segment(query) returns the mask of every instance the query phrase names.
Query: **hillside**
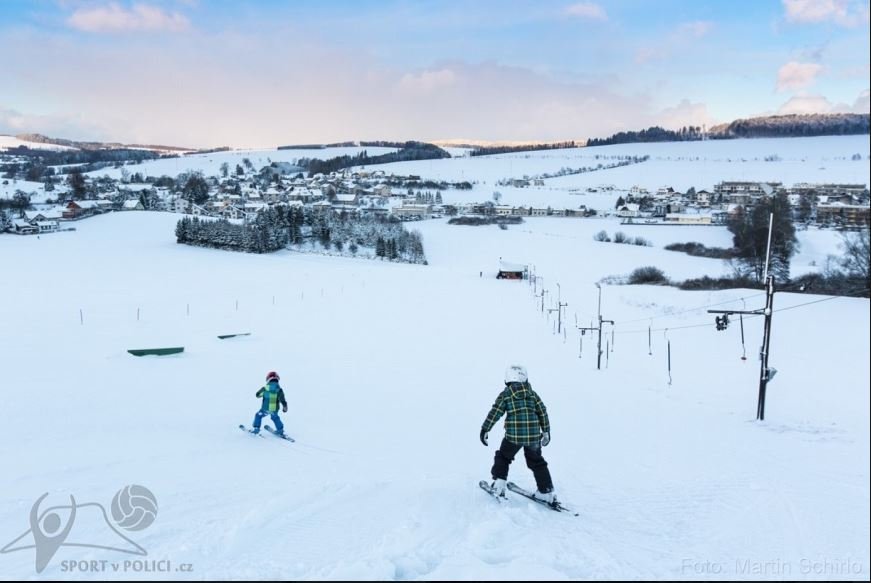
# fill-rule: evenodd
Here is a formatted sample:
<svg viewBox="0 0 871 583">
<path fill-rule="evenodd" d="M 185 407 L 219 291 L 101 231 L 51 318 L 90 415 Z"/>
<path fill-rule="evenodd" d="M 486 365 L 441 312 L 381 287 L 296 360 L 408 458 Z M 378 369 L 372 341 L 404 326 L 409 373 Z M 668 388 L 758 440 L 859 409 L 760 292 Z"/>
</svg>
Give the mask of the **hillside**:
<svg viewBox="0 0 871 583">
<path fill-rule="evenodd" d="M 48 504 L 108 502 L 124 484 L 143 484 L 157 496 L 159 508 L 154 525 L 128 535 L 147 550 L 149 560 L 191 563 L 194 573 L 172 573 L 181 579 L 696 579 L 712 567 L 723 578 L 754 579 L 767 560 L 790 564 L 789 579 L 869 578 L 869 301 L 776 294 L 771 364 L 780 371 L 770 387 L 766 422 L 754 422 L 761 320 L 745 322 L 748 361 L 742 361 L 738 326 L 717 333 L 708 306 L 757 307 L 758 291 L 690 292 L 658 287 L 602 286 L 602 315 L 617 322 L 602 370 L 596 370 L 594 342 L 572 328 L 595 317 L 599 279 L 656 264 L 676 279 L 725 269 L 721 262 L 667 252 L 662 245 L 689 237 L 715 246 L 729 239 L 724 229 L 664 226 L 653 234 L 655 247 L 635 248 L 592 241 L 594 229 L 617 229 L 617 222 L 535 220 L 511 229 L 452 227 L 441 221 L 420 222 L 430 267 L 282 253 L 262 257 L 187 247 L 174 243 L 175 215 L 141 212 L 108 215 L 81 222 L 75 232 L 40 237 L 1 237 L 0 294 L 9 302 L 0 343 L 4 378 L 0 430 L 5 485 L 0 507 L 0 540 L 4 545 L 28 529 L 28 509 L 46 491 Z M 476 487 L 487 476 L 495 448 L 480 445 L 477 431 L 502 384 L 503 369 L 512 362 L 524 363 L 550 414 L 554 440 L 545 450 L 560 498 L 581 516 L 562 516 L 518 498 L 498 506 Z M 298 443 L 248 437 L 235 427 L 250 421 L 259 403 L 253 396 L 268 370 L 278 370 L 289 398 L 286 428 Z M 534 264 L 553 300 L 567 302 L 568 331 L 563 338 L 527 283 L 494 278 L 498 258 Z M 62 546 L 41 576 L 62 578 L 65 559 L 139 559 L 115 552 Z M 112 543 L 105 525 L 83 510 L 69 541 L 95 544 Z M 3 579 L 33 576 L 33 551 L 0 554 Z M 178 356 L 134 358 L 125 349 L 185 345 Z M 816 231 L 809 253 L 835 252 L 835 235 Z M 532 477 L 520 458 L 512 467 L 510 477 L 528 487 Z M 250 336 L 221 341 L 216 335 L 250 331 Z M 63 284 L 63 294 L 45 283 L 47 275 Z M 111 578 L 141 578 L 143 573 L 117 572 Z M 808 268 L 812 255 L 795 259 Z"/>
</svg>

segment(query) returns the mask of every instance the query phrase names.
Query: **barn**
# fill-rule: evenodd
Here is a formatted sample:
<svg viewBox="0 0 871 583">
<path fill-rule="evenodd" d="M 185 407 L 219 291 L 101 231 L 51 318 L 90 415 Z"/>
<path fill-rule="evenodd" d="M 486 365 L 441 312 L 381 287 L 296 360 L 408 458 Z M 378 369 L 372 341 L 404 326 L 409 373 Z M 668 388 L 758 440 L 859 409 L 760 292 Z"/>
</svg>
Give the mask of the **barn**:
<svg viewBox="0 0 871 583">
<path fill-rule="evenodd" d="M 513 279 L 520 280 L 528 278 L 528 266 L 520 264 L 511 263 L 503 261 L 500 261 L 500 266 L 497 275 L 497 279 Z"/>
</svg>

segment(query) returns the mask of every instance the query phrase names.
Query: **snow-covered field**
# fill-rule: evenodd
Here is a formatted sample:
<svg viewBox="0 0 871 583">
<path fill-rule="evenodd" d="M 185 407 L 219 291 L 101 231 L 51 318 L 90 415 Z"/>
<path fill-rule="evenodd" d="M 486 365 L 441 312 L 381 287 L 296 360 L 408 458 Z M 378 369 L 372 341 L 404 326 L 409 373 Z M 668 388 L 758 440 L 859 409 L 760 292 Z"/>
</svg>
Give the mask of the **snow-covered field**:
<svg viewBox="0 0 871 583">
<path fill-rule="evenodd" d="M 536 219 L 504 231 L 491 227 L 452 227 L 439 220 L 414 224 L 422 231 L 430 266 L 414 266 L 283 252 L 257 256 L 178 246 L 173 239 L 174 215 L 142 212 L 102 216 L 77 223 L 77 231 L 40 237 L 0 237 L 2 316 L 0 438 L 0 548 L 28 530 L 31 506 L 45 492 L 42 508 L 97 501 L 107 507 L 118 489 L 136 483 L 154 491 L 160 507 L 154 525 L 126 535 L 147 550 L 148 557 L 63 545 L 40 576 L 48 578 L 417 579 L 865 579 L 869 576 L 869 300 L 777 293 L 770 364 L 780 371 L 769 387 L 766 422 L 755 420 L 762 320 L 745 319 L 747 361 L 742 356 L 738 321 L 719 333 L 706 307 L 761 308 L 759 291 L 684 292 L 668 287 L 602 285 L 602 315 L 616 322 L 602 370 L 596 370 L 594 341 L 571 330 L 560 337 L 527 283 L 495 280 L 497 259 L 534 264 L 552 300 L 567 302 L 567 319 L 587 324 L 597 311 L 597 280 L 655 264 L 675 279 L 723 272 L 723 263 L 661 249 L 675 240 L 727 246 L 729 234 L 722 228 L 620 226 L 615 221 Z M 524 363 L 551 416 L 554 440 L 545 450 L 560 498 L 581 516 L 560 515 L 520 498 L 499 506 L 476 487 L 488 474 L 500 430 L 494 428 L 489 449 L 477 442 L 480 425 L 501 386 L 505 366 Z M 297 444 L 246 436 L 235 425 L 250 422 L 260 403 L 253 395 L 270 369 L 279 371 L 291 407 L 284 419 Z M 67 560 L 190 562 L 194 572 L 69 572 Z M 82 509 L 67 542 L 118 546 L 117 537 L 100 518 Z M 838 250 L 833 233 L 803 230 L 794 270 Z M 33 548 L 0 555 L 0 579 L 35 578 Z M 592 241 L 598 229 L 645 236 L 654 247 L 633 247 Z M 181 356 L 134 358 L 125 349 L 184 345 Z M 510 478 L 527 487 L 533 480 L 521 459 L 513 463 Z M 221 341 L 215 335 L 250 331 L 250 336 Z M 666 367 L 671 342 L 671 381 Z"/>
<path fill-rule="evenodd" d="M 613 209 L 616 198 L 636 185 L 655 193 L 658 188 L 670 186 L 683 193 L 690 187 L 710 190 L 722 180 L 780 182 L 788 186 L 801 182 L 820 183 L 828 182 L 869 184 L 869 136 L 832 136 L 827 137 L 720 140 L 685 142 L 624 144 L 600 147 L 513 153 L 489 156 L 395 163 L 377 166 L 388 173 L 413 174 L 436 180 L 478 182 L 472 190 L 446 192 L 444 198 L 446 204 L 490 200 L 494 191 L 502 193 L 501 204 L 548 206 L 559 208 L 575 208 L 582 205 L 599 210 Z M 616 156 L 646 156 L 651 156 L 648 161 L 633 165 L 545 179 L 544 186 L 517 188 L 496 185 L 496 181 L 553 174 L 564 168 L 596 167 L 617 162 Z M 613 193 L 586 193 L 587 188 L 597 188 L 604 185 L 615 186 Z M 860 159 L 852 160 L 857 153 Z"/>
<path fill-rule="evenodd" d="M 8 135 L 0 135 L 0 152 L 12 148 L 16 148 L 22 146 L 32 149 L 39 149 L 60 151 L 65 150 L 75 150 L 75 148 L 54 144 L 27 141 Z"/>
<path fill-rule="evenodd" d="M 247 158 L 257 170 L 273 162 L 288 162 L 293 163 L 302 158 L 328 159 L 344 155 L 354 156 L 365 150 L 370 157 L 396 151 L 396 148 L 371 147 L 334 147 L 318 149 L 299 149 L 235 150 L 152 160 L 133 165 L 127 165 L 122 167 L 131 173 L 139 172 L 145 175 L 158 177 L 164 175 L 174 177 L 183 172 L 198 171 L 208 176 L 218 176 L 222 163 L 227 163 L 231 172 Z M 121 179 L 121 168 L 108 168 L 88 173 L 89 176 L 109 176 L 117 179 Z"/>
</svg>

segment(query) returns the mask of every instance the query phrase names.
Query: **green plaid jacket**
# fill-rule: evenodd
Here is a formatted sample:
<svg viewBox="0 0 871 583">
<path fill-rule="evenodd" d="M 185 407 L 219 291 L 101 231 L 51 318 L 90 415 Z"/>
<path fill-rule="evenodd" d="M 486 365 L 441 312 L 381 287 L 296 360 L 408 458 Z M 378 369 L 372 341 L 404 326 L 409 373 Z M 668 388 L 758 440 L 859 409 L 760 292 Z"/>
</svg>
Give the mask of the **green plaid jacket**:
<svg viewBox="0 0 871 583">
<path fill-rule="evenodd" d="M 489 432 L 500 418 L 507 413 L 505 424 L 506 436 L 509 441 L 518 445 L 528 446 L 540 444 L 541 433 L 550 431 L 549 421 L 545 405 L 527 381 L 526 383 L 510 383 L 498 396 L 482 426 L 483 432 Z"/>
</svg>

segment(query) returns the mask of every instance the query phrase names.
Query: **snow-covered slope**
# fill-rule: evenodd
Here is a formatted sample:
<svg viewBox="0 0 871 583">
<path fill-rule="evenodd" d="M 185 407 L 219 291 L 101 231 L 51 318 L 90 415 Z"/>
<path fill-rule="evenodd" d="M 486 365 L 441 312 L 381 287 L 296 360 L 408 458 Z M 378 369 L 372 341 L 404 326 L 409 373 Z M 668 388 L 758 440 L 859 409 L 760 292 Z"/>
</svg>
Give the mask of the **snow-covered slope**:
<svg viewBox="0 0 871 583">
<path fill-rule="evenodd" d="M 39 142 L 34 142 L 23 140 L 13 136 L 7 135 L 0 135 L 0 152 L 13 148 L 24 146 L 31 149 L 39 149 L 60 151 L 65 150 L 75 150 L 76 148 L 54 144 Z"/>
<path fill-rule="evenodd" d="M 289 149 L 235 150 L 191 155 L 147 161 L 140 164 L 123 166 L 130 173 L 140 172 L 147 176 L 158 176 L 167 175 L 174 177 L 183 172 L 198 171 L 208 176 L 218 176 L 222 163 L 227 163 L 231 172 L 247 158 L 257 170 L 272 162 L 288 162 L 293 163 L 302 158 L 328 159 L 347 155 L 352 156 L 364 151 L 373 156 L 396 151 L 396 148 L 371 147 L 335 147 L 318 149 Z M 121 169 L 108 168 L 89 173 L 89 175 L 101 176 L 106 175 L 115 178 L 121 178 Z"/>
<path fill-rule="evenodd" d="M 527 283 L 494 279 L 498 259 L 535 264 L 549 293 L 545 308 L 559 295 L 571 324 L 595 318 L 599 278 L 657 264 L 673 278 L 720 272 L 722 263 L 661 250 L 662 244 L 691 239 L 726 244 L 725 229 L 680 227 L 643 231 L 656 247 L 633 247 L 592 241 L 594 231 L 623 229 L 613 221 L 532 220 L 511 229 L 453 227 L 439 221 L 419 223 L 431 265 L 414 266 L 286 253 L 258 256 L 179 246 L 174 243 L 172 214 L 120 213 L 81 221 L 74 232 L 35 237 L 0 237 L 2 316 L 0 438 L 0 546 L 26 532 L 32 503 L 47 491 L 44 508 L 76 501 L 108 504 L 122 485 L 141 484 L 152 490 L 160 503 L 156 522 L 143 531 L 126 533 L 154 559 L 193 564 L 194 573 L 64 572 L 64 561 L 143 559 L 111 551 L 62 546 L 41 576 L 52 578 L 424 579 L 749 578 L 869 578 L 869 303 L 861 299 L 833 299 L 775 313 L 771 362 L 780 372 L 770 387 L 766 422 L 755 422 L 761 319 L 745 320 L 747 361 L 743 361 L 737 319 L 726 332 L 716 332 L 706 306 L 760 307 L 759 291 L 683 292 L 670 287 L 602 287 L 602 314 L 618 323 L 602 370 L 596 371 L 594 342 L 571 329 L 563 339 Z M 488 475 L 500 429 L 493 429 L 490 449 L 477 442 L 479 427 L 501 386 L 504 367 L 523 362 L 550 412 L 554 440 L 545 450 L 560 497 L 581 516 L 560 515 L 519 498 L 498 506 L 475 486 Z M 297 444 L 249 437 L 235 427 L 250 422 L 259 404 L 254 394 L 269 369 L 279 371 L 291 407 L 284 419 Z M 0 578 L 34 578 L 31 549 L 0 555 Z M 77 542 L 99 544 L 113 533 L 81 515 L 72 534 Z M 125 349 L 184 345 L 183 355 L 133 358 Z M 777 293 L 776 310 L 825 298 Z M 520 458 L 511 468 L 511 479 L 530 487 L 531 475 Z M 834 239 L 814 234 L 814 253 L 835 252 Z M 222 341 L 216 335 L 251 331 L 251 336 Z M 671 383 L 667 368 L 667 341 L 671 341 Z"/>
<path fill-rule="evenodd" d="M 525 152 L 487 156 L 396 163 L 378 166 L 383 170 L 400 174 L 415 174 L 436 180 L 478 182 L 472 190 L 450 191 L 444 194 L 445 203 L 453 203 L 490 200 L 494 190 L 502 193 L 502 204 L 563 208 L 575 208 L 581 205 L 600 210 L 613 209 L 616 198 L 636 185 L 655 193 L 658 188 L 670 186 L 683 193 L 690 187 L 711 190 L 721 180 L 781 182 L 789 186 L 801 182 L 825 182 L 871 184 L 869 173 L 869 136 L 833 136 L 829 137 L 714 140 L 698 142 L 642 143 L 586 148 Z M 600 164 L 607 166 L 626 156 L 649 156 L 649 160 L 639 164 L 544 179 L 544 186 L 518 188 L 497 185 L 496 181 L 554 174 L 563 169 L 595 168 Z M 589 194 L 586 189 L 614 185 L 615 192 Z"/>
</svg>

